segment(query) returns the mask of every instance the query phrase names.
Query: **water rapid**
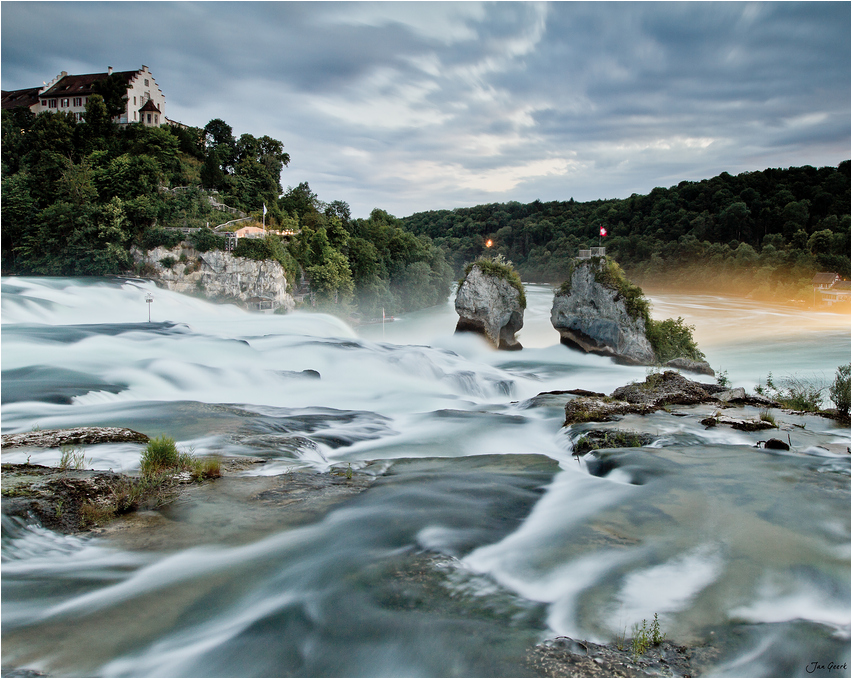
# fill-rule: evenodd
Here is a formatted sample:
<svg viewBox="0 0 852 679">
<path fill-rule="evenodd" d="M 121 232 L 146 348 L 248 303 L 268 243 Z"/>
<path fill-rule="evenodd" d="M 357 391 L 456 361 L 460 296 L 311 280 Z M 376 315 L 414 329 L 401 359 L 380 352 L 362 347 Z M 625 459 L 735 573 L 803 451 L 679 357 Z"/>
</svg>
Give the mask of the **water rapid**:
<svg viewBox="0 0 852 679">
<path fill-rule="evenodd" d="M 3 278 L 2 283 L 2 432 L 90 425 L 127 426 L 152 436 L 166 434 L 193 452 L 265 459 L 242 474 L 261 485 L 295 469 L 357 469 L 378 478 L 368 490 L 323 514 L 282 524 L 274 512 L 251 511 L 235 486 L 210 484 L 196 500 L 137 518 L 167 536 L 181 530 L 193 539 L 131 542 L 115 534 L 66 536 L 4 517 L 2 545 L 2 665 L 71 676 L 524 676 L 526 649 L 557 634 L 606 643 L 657 614 L 670 640 L 712 647 L 717 654 L 705 671 L 716 676 L 849 676 L 849 671 L 811 669 L 850 664 L 850 487 L 849 428 L 820 417 L 777 413 L 789 453 L 754 447 L 766 435 L 698 425 L 711 406 L 682 408 L 597 426 L 648 432 L 657 440 L 644 448 L 602 450 L 578 460 L 572 445 L 589 424 L 563 429 L 563 409 L 533 398 L 543 392 L 581 388 L 605 393 L 646 375 L 646 368 L 621 366 L 562 347 L 549 321 L 552 288 L 530 284 L 521 352 L 496 352 L 475 336 L 454 334 L 453 301 L 381 324 L 353 328 L 329 314 L 264 315 L 165 291 L 141 280 Z M 684 316 L 714 368 L 724 370 L 732 384 L 752 388 L 770 373 L 828 381 L 850 355 L 850 317 L 718 296 L 652 295 L 655 317 Z M 142 445 L 108 444 L 85 449 L 93 468 L 135 473 Z M 58 463 L 60 450 L 9 449 L 2 462 Z M 748 406 L 731 414 L 756 415 Z"/>
</svg>

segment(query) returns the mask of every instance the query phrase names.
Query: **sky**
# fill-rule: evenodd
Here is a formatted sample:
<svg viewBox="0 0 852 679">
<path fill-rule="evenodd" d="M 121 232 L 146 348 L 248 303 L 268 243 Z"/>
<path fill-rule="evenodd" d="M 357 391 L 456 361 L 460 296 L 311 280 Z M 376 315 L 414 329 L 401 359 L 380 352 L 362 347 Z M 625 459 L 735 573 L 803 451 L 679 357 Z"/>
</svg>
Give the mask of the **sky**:
<svg viewBox="0 0 852 679">
<path fill-rule="evenodd" d="M 516 201 L 621 198 L 690 180 L 776 167 L 836 165 L 850 157 L 850 2 L 554 2 L 22 2 L 3 0 L 0 4 L 0 77 L 4 91 L 38 86 L 64 71 L 75 74 L 137 69 L 146 64 L 166 98 L 165 116 L 197 127 L 221 117 L 239 134 L 268 135 L 283 142 L 292 162 L 281 174 L 284 189 L 306 181 L 321 200 L 349 202 L 354 217 L 367 217 L 377 207 L 401 218 L 420 211 Z"/>
</svg>

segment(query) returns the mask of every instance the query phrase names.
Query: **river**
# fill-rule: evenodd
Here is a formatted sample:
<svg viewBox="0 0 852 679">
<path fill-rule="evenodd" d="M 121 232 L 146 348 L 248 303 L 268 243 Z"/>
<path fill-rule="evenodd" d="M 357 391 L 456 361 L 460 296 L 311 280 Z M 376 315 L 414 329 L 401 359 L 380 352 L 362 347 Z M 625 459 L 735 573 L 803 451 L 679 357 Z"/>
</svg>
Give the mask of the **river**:
<svg viewBox="0 0 852 679">
<path fill-rule="evenodd" d="M 605 392 L 646 376 L 647 368 L 622 366 L 563 347 L 549 322 L 552 288 L 530 284 L 520 352 L 494 352 L 477 336 L 452 334 L 457 318 L 451 302 L 385 323 L 354 328 L 326 314 L 261 315 L 162 290 L 141 279 L 3 278 L 2 283 L 2 432 L 87 425 L 121 426 L 176 439 L 181 450 L 266 459 L 244 474 L 274 476 L 299 468 L 359 471 L 380 476 L 373 486 L 316 521 L 236 531 L 240 501 L 213 506 L 200 516 L 176 507 L 157 513 L 162 524 L 192 526 L 192 546 L 133 546 L 109 536 L 67 536 L 4 519 L 2 550 L 2 664 L 69 676 L 523 676 L 525 649 L 555 634 L 608 642 L 657 613 L 669 640 L 712 647 L 718 654 L 704 672 L 714 676 L 850 676 L 850 456 L 850 429 L 825 418 L 777 413 L 790 453 L 754 447 L 763 435 L 697 425 L 707 405 L 604 425 L 651 433 L 659 439 L 648 448 L 607 450 L 577 459 L 572 444 L 588 424 L 563 429 L 564 410 L 532 399 L 542 392 L 579 388 Z M 685 317 L 712 366 L 748 390 L 771 374 L 832 381 L 837 366 L 850 361 L 850 317 L 711 295 L 652 294 L 654 317 Z M 112 444 L 86 448 L 92 468 L 135 472 L 142 445 Z M 60 451 L 8 450 L 2 461 L 57 464 Z"/>
</svg>

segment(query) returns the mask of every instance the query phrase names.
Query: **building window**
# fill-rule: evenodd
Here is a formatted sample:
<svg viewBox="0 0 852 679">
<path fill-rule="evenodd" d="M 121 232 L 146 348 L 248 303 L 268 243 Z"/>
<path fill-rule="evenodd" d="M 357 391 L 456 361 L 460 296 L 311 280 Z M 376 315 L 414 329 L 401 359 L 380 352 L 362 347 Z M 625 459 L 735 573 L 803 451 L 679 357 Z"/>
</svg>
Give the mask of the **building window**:
<svg viewBox="0 0 852 679">
<path fill-rule="evenodd" d="M 73 101 L 73 105 L 76 107 L 80 107 L 83 105 L 82 100 L 83 102 L 82 97 L 75 97 Z"/>
<path fill-rule="evenodd" d="M 135 95 L 133 98 L 133 105 L 135 106 L 137 103 L 137 98 Z"/>
<path fill-rule="evenodd" d="M 147 115 L 147 120 L 148 124 L 151 124 L 152 120 L 151 114 L 149 112 Z"/>
<path fill-rule="evenodd" d="M 149 85 L 149 81 L 148 79 L 144 79 L 144 86 L 148 87 Z"/>
<path fill-rule="evenodd" d="M 56 108 L 57 106 L 57 101 L 56 99 L 52 99 L 48 101 L 48 107 L 51 108 Z"/>
<path fill-rule="evenodd" d="M 158 119 L 158 115 L 156 114 L 154 114 L 154 123 L 158 125 L 159 123 Z"/>
<path fill-rule="evenodd" d="M 60 107 L 63 108 L 69 107 L 69 100 L 68 98 L 64 98 L 60 100 Z"/>
<path fill-rule="evenodd" d="M 134 111 L 134 121 L 138 120 L 137 119 L 137 113 L 138 112 Z"/>
</svg>

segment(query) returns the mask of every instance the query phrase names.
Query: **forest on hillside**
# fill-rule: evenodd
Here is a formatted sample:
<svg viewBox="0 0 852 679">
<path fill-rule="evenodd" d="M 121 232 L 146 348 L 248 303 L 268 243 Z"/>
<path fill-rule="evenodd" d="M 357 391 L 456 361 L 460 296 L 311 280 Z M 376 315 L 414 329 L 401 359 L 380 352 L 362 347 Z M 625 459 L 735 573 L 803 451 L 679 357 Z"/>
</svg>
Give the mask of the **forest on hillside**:
<svg viewBox="0 0 852 679">
<path fill-rule="evenodd" d="M 427 238 L 403 229 L 399 219 L 375 209 L 368 219 L 352 219 L 348 205 L 342 201 L 322 202 L 305 182 L 283 191 L 280 176 L 290 159 L 281 142 L 268 136 L 234 135 L 231 126 L 217 118 L 202 128 L 113 124 L 112 117 L 121 91 L 89 97 L 84 123 L 65 112 L 45 112 L 36 116 L 24 107 L 2 112 L 2 274 L 83 276 L 139 273 L 130 254 L 131 247 L 174 246 L 187 237 L 198 250 L 223 249 L 227 240 L 207 228 L 233 218 L 214 208 L 214 202 L 248 214 L 271 229 L 295 232 L 289 236 L 268 235 L 262 240 L 241 239 L 234 254 L 255 259 L 277 259 L 295 284 L 303 273 L 310 283 L 315 304 L 372 316 L 416 309 L 446 301 L 454 275 L 442 252 Z M 175 227 L 197 229 L 189 237 Z"/>
<path fill-rule="evenodd" d="M 514 263 L 525 281 L 562 283 L 579 248 L 602 245 L 633 279 L 644 284 L 676 284 L 680 289 L 725 291 L 747 293 L 764 298 L 786 300 L 810 293 L 810 280 L 816 271 L 834 271 L 848 279 L 850 274 L 850 161 L 844 161 L 837 167 L 796 167 L 749 172 L 735 176 L 725 173 L 711 179 L 681 182 L 671 188 L 656 188 L 647 195 L 633 195 L 628 198 L 579 202 L 572 200 L 523 204 L 515 202 L 417 213 L 403 220 L 404 227 L 416 234 L 430 236 L 459 273 L 467 263 L 488 250 L 485 242 L 492 240 L 492 249 Z M 601 226 L 608 234 L 600 239 Z"/>
</svg>

